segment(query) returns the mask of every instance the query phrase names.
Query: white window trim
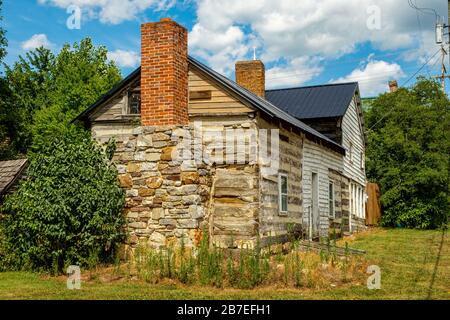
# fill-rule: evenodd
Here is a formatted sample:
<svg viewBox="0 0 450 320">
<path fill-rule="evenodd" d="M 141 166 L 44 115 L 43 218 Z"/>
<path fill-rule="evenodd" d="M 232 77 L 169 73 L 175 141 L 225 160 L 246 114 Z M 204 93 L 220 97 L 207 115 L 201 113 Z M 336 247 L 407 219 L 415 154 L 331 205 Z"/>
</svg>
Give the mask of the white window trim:
<svg viewBox="0 0 450 320">
<path fill-rule="evenodd" d="M 332 206 L 331 211 L 332 209 L 332 215 L 329 215 L 330 218 L 334 219 L 336 218 L 335 201 L 335 186 L 334 181 L 330 180 L 329 183 L 329 187 L 332 186 L 331 190 L 332 194 L 331 196 L 329 193 L 329 202 L 328 200 L 329 204 L 331 199 L 332 201 Z"/>
<path fill-rule="evenodd" d="M 286 207 L 288 207 L 287 198 L 288 200 L 288 185 L 289 181 L 288 179 L 288 175 L 283 173 L 279 173 L 278 179 L 279 203 L 279 214 L 282 215 L 286 215 L 288 214 L 288 210 L 284 211 L 282 211 L 282 177 L 285 177 L 286 179 L 287 188 L 286 197 Z"/>
</svg>

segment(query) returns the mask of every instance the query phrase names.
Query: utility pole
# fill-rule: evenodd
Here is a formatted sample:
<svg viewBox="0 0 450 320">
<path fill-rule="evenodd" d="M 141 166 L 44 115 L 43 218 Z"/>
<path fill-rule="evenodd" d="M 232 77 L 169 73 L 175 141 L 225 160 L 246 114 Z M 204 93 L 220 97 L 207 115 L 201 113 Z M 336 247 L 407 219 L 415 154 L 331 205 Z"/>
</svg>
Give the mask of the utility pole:
<svg viewBox="0 0 450 320">
<path fill-rule="evenodd" d="M 441 80 L 442 92 L 443 90 L 444 96 L 445 94 L 445 82 L 446 78 L 450 78 L 450 76 L 446 75 L 447 71 L 445 64 L 445 57 L 447 54 L 445 47 L 446 46 L 448 42 L 445 40 L 444 36 L 444 32 L 445 28 L 447 28 L 450 26 L 445 25 L 442 20 L 436 22 L 436 30 L 435 28 L 436 36 L 436 43 L 441 45 L 441 75 L 433 77 L 433 78 L 437 78 Z M 450 4 L 450 0 L 448 0 L 449 5 Z"/>
</svg>

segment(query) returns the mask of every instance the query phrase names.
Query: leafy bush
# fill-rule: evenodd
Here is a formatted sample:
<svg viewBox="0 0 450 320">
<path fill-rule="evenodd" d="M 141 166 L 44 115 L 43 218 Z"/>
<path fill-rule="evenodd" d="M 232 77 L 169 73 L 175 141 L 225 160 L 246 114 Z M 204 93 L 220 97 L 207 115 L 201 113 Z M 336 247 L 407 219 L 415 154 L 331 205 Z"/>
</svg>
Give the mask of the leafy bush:
<svg viewBox="0 0 450 320">
<path fill-rule="evenodd" d="M 75 135 L 78 139 L 68 136 L 50 140 L 40 153 L 31 155 L 27 179 L 21 183 L 17 192 L 6 198 L 2 211 L 5 217 L 1 222 L 3 237 L 0 252 L 0 268 L 18 269 L 49 270 L 60 272 L 68 265 L 76 264 L 82 266 L 89 266 L 93 261 L 100 262 L 112 261 L 119 245 L 124 239 L 124 227 L 125 219 L 122 214 L 124 195 L 117 182 L 117 172 L 101 148 L 87 136 L 83 137 L 79 131 Z"/>
<path fill-rule="evenodd" d="M 420 77 L 417 82 L 411 89 L 401 88 L 396 92 L 382 95 L 373 101 L 366 115 L 367 124 L 369 128 L 373 127 L 368 136 L 367 161 L 367 174 L 369 179 L 380 184 L 381 190 L 381 203 L 383 207 L 382 224 L 386 226 L 397 226 L 426 229 L 439 227 L 447 222 L 450 212 L 450 177 L 449 173 L 450 165 L 450 100 L 442 93 L 438 83 Z"/>
</svg>

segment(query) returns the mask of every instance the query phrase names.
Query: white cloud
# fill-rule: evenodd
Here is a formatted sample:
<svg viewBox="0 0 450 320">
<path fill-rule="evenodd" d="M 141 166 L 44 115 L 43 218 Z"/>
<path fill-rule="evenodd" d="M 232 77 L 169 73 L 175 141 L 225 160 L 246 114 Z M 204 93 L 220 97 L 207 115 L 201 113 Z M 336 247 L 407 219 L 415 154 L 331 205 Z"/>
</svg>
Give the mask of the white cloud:
<svg viewBox="0 0 450 320">
<path fill-rule="evenodd" d="M 323 71 L 323 68 L 319 66 L 320 59 L 308 57 L 299 57 L 291 60 L 285 65 L 272 67 L 266 71 L 266 85 L 268 89 L 274 88 L 298 86 L 303 84 L 318 75 Z"/>
<path fill-rule="evenodd" d="M 139 14 L 150 8 L 156 11 L 164 11 L 169 9 L 175 5 L 176 0 L 37 0 L 41 4 L 48 4 L 66 9 L 71 5 L 75 5 L 81 8 L 86 17 L 93 18 L 98 18 L 103 23 L 118 24 L 124 21 L 136 19 Z"/>
<path fill-rule="evenodd" d="M 35 34 L 29 39 L 25 41 L 21 44 L 22 49 L 27 50 L 31 50 L 35 49 L 39 47 L 43 47 L 49 49 L 53 47 L 54 46 L 48 39 L 46 34 Z"/>
<path fill-rule="evenodd" d="M 432 42 L 420 41 L 421 30 L 433 30 L 434 16 L 419 13 L 422 29 L 418 25 L 416 11 L 408 6 L 408 1 L 387 0 L 244 0 L 197 0 L 197 20 L 190 34 L 190 50 L 204 59 L 212 66 L 226 72 L 231 70 L 235 60 L 251 56 L 252 42 L 255 38 L 259 44 L 258 52 L 265 63 L 276 63 L 280 58 L 289 61 L 297 57 L 310 56 L 332 60 L 348 53 L 355 52 L 359 46 L 369 43 L 374 47 L 381 50 L 416 49 L 420 46 L 419 59 L 423 56 L 422 52 L 426 53 L 433 50 L 434 46 Z M 379 7 L 380 17 L 380 29 L 371 30 L 366 26 L 371 13 L 366 10 L 374 5 Z M 446 12 L 446 3 L 439 0 L 427 0 L 426 6 L 435 8 L 439 12 Z"/>
<path fill-rule="evenodd" d="M 134 51 L 129 50 L 131 51 L 121 50 L 119 50 L 121 49 L 110 52 L 108 52 L 108 59 L 115 61 L 118 66 L 121 67 L 134 68 L 138 66 L 140 62 L 140 58 L 139 54 Z"/>
<path fill-rule="evenodd" d="M 404 77 L 405 75 L 400 65 L 396 63 L 391 63 L 384 61 L 373 60 L 369 57 L 368 62 L 355 69 L 349 74 L 336 80 L 331 80 L 332 83 L 348 82 L 352 82 L 356 81 L 359 82 L 361 94 L 363 96 L 374 96 L 387 91 L 388 89 L 388 81 L 393 79 L 398 80 Z"/>
</svg>

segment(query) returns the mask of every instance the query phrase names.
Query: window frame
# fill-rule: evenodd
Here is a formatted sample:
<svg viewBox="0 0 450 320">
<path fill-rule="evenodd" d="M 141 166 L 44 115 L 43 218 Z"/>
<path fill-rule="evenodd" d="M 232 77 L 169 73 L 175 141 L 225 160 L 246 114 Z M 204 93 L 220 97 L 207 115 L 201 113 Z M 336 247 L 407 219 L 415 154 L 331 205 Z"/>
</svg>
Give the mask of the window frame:
<svg viewBox="0 0 450 320">
<path fill-rule="evenodd" d="M 127 92 L 126 111 L 126 115 L 129 116 L 136 116 L 140 115 L 141 111 L 141 93 L 137 91 L 130 90 Z M 132 100 L 131 98 L 133 94 L 135 94 L 139 96 L 139 105 L 138 112 L 136 113 L 131 113 L 131 104 Z"/>
<path fill-rule="evenodd" d="M 328 200 L 329 206 L 329 218 L 335 219 L 336 218 L 335 197 L 335 186 L 334 181 L 330 180 L 329 183 L 329 189 L 328 187 L 329 192 L 329 196 Z"/>
<path fill-rule="evenodd" d="M 354 151 L 353 148 L 353 143 L 351 140 L 349 143 L 349 159 L 350 163 L 353 163 L 354 158 L 353 151 Z"/>
<path fill-rule="evenodd" d="M 365 158 L 364 160 L 365 157 L 363 152 L 360 152 L 360 167 L 363 171 L 365 168 L 365 160 L 364 162 Z"/>
<path fill-rule="evenodd" d="M 278 199 L 279 205 L 279 215 L 287 215 L 288 213 L 288 175 L 284 173 L 279 173 L 278 178 L 278 185 L 279 197 L 278 195 L 279 201 Z M 283 178 L 287 179 L 286 180 L 286 191 L 284 194 L 282 191 L 282 186 Z M 285 196 L 286 205 L 286 209 L 285 211 L 281 210 L 283 209 L 283 196 Z"/>
</svg>

